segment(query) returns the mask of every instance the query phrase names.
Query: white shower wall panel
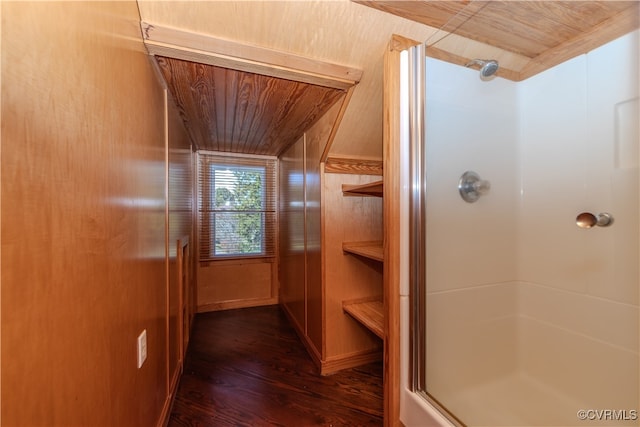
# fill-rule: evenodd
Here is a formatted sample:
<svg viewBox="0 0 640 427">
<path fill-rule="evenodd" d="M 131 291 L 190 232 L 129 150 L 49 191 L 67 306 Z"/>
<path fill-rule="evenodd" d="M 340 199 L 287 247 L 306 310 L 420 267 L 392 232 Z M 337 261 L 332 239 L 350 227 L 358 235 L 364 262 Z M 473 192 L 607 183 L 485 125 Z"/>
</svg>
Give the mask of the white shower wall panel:
<svg viewBox="0 0 640 427">
<path fill-rule="evenodd" d="M 428 319 L 427 324 L 427 357 L 428 361 L 426 373 L 428 386 L 444 402 L 448 402 L 449 410 L 456 414 L 459 409 L 456 405 L 465 404 L 455 399 L 459 394 L 477 386 L 514 373 L 518 369 L 517 358 L 518 352 L 517 325 L 517 297 L 515 284 L 510 281 L 499 284 L 477 286 L 449 291 L 430 293 L 427 302 Z"/>
<path fill-rule="evenodd" d="M 575 226 L 575 217 L 583 207 L 586 194 L 585 184 L 588 130 L 586 126 L 586 60 L 584 56 L 571 60 L 521 83 L 519 87 L 520 135 L 520 157 L 522 197 L 519 213 L 517 280 L 546 284 L 569 290 L 585 291 L 587 278 L 591 273 L 585 231 Z"/>
<path fill-rule="evenodd" d="M 531 283 L 518 283 L 518 357 L 518 369 L 529 377 L 547 385 L 578 402 L 575 407 L 569 408 L 564 413 L 573 415 L 581 408 L 604 408 L 633 409 L 637 406 L 638 396 L 638 307 L 587 295 Z M 557 423 L 562 420 L 550 420 Z"/>
<path fill-rule="evenodd" d="M 634 409 L 639 399 L 638 384 L 638 345 L 639 240 L 638 159 L 627 159 L 624 155 L 638 156 L 638 30 L 598 49 L 521 83 L 519 96 L 521 117 L 522 208 L 520 214 L 518 246 L 519 311 L 522 317 L 519 327 L 520 366 L 528 374 L 594 407 Z M 615 218 L 612 226 L 583 229 L 576 226 L 575 217 L 582 212 L 609 212 Z"/>
<path fill-rule="evenodd" d="M 638 155 L 638 31 L 563 64 L 519 84 L 519 103 L 521 130 L 522 207 L 520 213 L 518 269 L 518 279 L 638 305 L 638 163 L 625 157 L 621 167 L 620 155 Z M 575 225 L 575 217 L 581 212 L 610 212 L 616 220 L 613 227 L 582 230 Z"/>
<path fill-rule="evenodd" d="M 426 159 L 427 181 L 426 219 L 427 223 L 427 279 L 428 285 L 426 334 L 427 388 L 447 405 L 452 413 L 465 412 L 465 403 L 457 398 L 462 393 L 496 378 L 511 375 L 517 368 L 517 299 L 515 283 L 518 193 L 518 122 L 516 83 L 499 79 L 488 85 L 479 80 L 476 71 L 433 60 L 427 59 Z M 474 203 L 465 202 L 458 192 L 458 182 L 464 171 L 473 171 L 492 184 L 489 192 Z"/>
<path fill-rule="evenodd" d="M 487 85 L 479 80 L 475 71 L 427 58 L 426 73 L 427 109 L 426 113 L 427 205 L 426 210 L 428 242 L 438 242 L 434 246 L 427 245 L 429 291 L 443 291 L 505 282 L 514 279 L 516 263 L 515 254 L 517 193 L 517 139 L 518 131 L 515 84 L 501 79 Z M 460 176 L 466 171 L 473 171 L 492 184 L 489 193 L 475 203 L 466 203 L 461 197 L 457 189 Z"/>
<path fill-rule="evenodd" d="M 640 38 L 637 30 L 633 36 L 623 37 L 587 55 L 589 148 L 587 157 L 588 191 L 585 206 L 591 209 L 598 209 L 611 212 L 616 221 L 615 226 L 592 235 L 592 246 L 611 254 L 598 272 L 590 277 L 587 287 L 589 294 L 638 306 L 640 287 L 638 238 L 640 234 L 638 170 L 640 130 L 639 90 L 640 80 L 639 66 Z"/>
</svg>

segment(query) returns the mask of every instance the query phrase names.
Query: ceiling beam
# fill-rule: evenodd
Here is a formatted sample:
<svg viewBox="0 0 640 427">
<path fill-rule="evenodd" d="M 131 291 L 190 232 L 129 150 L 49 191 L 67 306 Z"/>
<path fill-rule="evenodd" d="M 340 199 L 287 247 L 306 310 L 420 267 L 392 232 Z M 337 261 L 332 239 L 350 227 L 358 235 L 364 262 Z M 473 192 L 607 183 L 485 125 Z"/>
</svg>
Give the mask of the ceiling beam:
<svg viewBox="0 0 640 427">
<path fill-rule="evenodd" d="M 163 56 L 280 78 L 343 90 L 347 90 L 359 82 L 362 75 L 362 70 L 342 65 L 317 60 L 281 51 L 243 44 L 206 35 L 184 31 L 173 28 L 142 22 L 141 27 L 144 43 L 150 55 Z"/>
</svg>

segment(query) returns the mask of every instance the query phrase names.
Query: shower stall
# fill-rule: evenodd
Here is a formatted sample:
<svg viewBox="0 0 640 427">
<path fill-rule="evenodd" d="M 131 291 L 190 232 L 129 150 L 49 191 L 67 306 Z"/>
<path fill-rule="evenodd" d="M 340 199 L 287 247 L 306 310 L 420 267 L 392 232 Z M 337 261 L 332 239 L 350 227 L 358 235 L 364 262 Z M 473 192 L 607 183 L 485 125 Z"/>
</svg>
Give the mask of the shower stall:
<svg viewBox="0 0 640 427">
<path fill-rule="evenodd" d="M 435 422 L 474 426 L 563 426 L 640 425 L 639 391 L 640 185 L 639 31 L 634 32 L 519 83 L 497 77 L 480 79 L 478 71 L 429 58 L 417 67 L 408 58 L 402 59 L 409 81 L 403 89 L 419 88 L 423 123 L 415 124 L 416 112 L 404 111 L 412 132 L 421 132 L 413 152 L 419 159 L 404 158 L 414 175 L 402 178 L 401 188 L 408 188 L 403 210 L 421 238 L 410 228 L 404 230 L 406 244 L 412 248 L 405 263 L 411 287 L 401 291 L 401 316 L 403 327 L 402 361 L 410 361 L 403 374 L 402 418 L 406 426 L 422 425 L 416 408 L 430 412 Z"/>
</svg>

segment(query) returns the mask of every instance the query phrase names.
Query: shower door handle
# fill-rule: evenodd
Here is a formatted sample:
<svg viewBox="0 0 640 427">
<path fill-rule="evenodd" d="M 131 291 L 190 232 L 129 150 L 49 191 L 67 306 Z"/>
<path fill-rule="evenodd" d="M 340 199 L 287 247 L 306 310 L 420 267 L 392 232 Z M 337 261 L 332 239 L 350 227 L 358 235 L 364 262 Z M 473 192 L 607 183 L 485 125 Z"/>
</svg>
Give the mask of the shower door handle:
<svg viewBox="0 0 640 427">
<path fill-rule="evenodd" d="M 589 229 L 595 226 L 606 227 L 611 225 L 613 221 L 611 214 L 605 212 L 595 215 L 588 212 L 584 212 L 579 214 L 576 218 L 576 225 L 581 228 Z"/>
<path fill-rule="evenodd" d="M 489 191 L 491 186 L 489 181 L 483 180 L 480 177 L 476 172 L 470 171 L 466 171 L 461 177 L 458 184 L 459 193 L 463 200 L 469 203 L 473 203 L 477 201 L 481 195 L 485 194 Z"/>
</svg>

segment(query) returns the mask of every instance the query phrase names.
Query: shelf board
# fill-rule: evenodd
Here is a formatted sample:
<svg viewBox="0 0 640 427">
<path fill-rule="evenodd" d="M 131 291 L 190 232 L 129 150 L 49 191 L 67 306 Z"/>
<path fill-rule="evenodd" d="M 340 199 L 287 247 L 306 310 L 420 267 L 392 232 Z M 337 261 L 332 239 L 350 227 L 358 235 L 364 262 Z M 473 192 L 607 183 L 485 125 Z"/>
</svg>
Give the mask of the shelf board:
<svg viewBox="0 0 640 427">
<path fill-rule="evenodd" d="M 370 183 L 357 185 L 347 184 L 342 184 L 342 189 L 343 195 L 354 196 L 364 196 L 383 197 L 383 181 L 379 180 Z"/>
<path fill-rule="evenodd" d="M 380 297 L 374 297 L 376 298 L 361 299 L 357 300 L 343 301 L 343 310 L 370 330 L 380 338 L 384 338 L 384 312 L 382 298 Z"/>
<path fill-rule="evenodd" d="M 342 246 L 344 252 L 350 253 L 358 255 L 378 261 L 383 262 L 384 260 L 383 241 L 368 241 L 366 242 L 343 242 Z"/>
</svg>

